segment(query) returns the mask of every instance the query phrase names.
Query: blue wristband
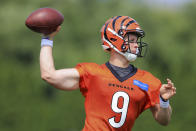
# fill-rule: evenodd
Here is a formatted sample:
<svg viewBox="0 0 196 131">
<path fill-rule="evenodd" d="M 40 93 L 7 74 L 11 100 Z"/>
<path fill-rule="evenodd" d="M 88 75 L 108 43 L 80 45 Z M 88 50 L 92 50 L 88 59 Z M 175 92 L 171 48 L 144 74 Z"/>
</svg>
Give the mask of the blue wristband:
<svg viewBox="0 0 196 131">
<path fill-rule="evenodd" d="M 169 100 L 165 101 L 164 102 L 163 97 L 162 99 L 160 95 L 160 107 L 164 108 L 168 108 L 169 106 Z"/>
<path fill-rule="evenodd" d="M 41 47 L 46 46 L 54 47 L 53 46 L 53 41 L 45 38 L 42 38 L 41 43 Z"/>
</svg>

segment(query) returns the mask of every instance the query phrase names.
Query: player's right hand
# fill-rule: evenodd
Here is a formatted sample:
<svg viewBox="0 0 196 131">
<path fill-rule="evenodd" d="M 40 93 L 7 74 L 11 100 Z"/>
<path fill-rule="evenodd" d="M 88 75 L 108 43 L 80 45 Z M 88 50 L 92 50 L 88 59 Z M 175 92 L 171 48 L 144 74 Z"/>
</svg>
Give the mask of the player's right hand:
<svg viewBox="0 0 196 131">
<path fill-rule="evenodd" d="M 56 30 L 57 31 L 55 31 L 48 35 L 44 35 L 44 37 L 49 37 L 50 40 L 53 40 L 54 36 L 60 31 L 61 27 L 62 26 L 58 26 Z"/>
</svg>

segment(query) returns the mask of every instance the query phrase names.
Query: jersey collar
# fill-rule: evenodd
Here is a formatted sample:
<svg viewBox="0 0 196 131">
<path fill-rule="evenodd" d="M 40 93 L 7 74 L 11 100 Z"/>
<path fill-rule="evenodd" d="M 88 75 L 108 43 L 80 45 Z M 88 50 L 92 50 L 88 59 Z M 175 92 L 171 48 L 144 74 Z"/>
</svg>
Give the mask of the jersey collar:
<svg viewBox="0 0 196 131">
<path fill-rule="evenodd" d="M 131 73 L 123 77 L 120 77 L 116 71 L 114 70 L 109 62 L 106 62 L 105 64 L 107 67 L 116 78 L 121 82 L 122 82 L 128 79 L 134 75 L 135 75 L 137 71 L 137 67 L 136 69 L 132 64 L 131 67 L 132 65 L 132 69 Z"/>
</svg>

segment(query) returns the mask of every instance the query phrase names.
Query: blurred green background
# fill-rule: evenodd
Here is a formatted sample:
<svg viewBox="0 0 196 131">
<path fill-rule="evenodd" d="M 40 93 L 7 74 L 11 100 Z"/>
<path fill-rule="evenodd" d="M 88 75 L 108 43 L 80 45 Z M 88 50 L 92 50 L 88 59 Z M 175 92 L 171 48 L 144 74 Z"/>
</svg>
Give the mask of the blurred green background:
<svg viewBox="0 0 196 131">
<path fill-rule="evenodd" d="M 196 3 L 190 0 L 186 2 L 172 0 L 168 4 L 168 0 L 164 2 L 160 0 L 160 3 L 154 0 L 1 0 L 0 3 L 0 94 L 0 131 L 80 131 L 83 127 L 85 118 L 84 105 L 84 99 L 79 90 L 68 92 L 58 90 L 45 83 L 40 77 L 39 58 L 41 35 L 31 31 L 25 27 L 25 20 L 30 13 L 35 10 L 42 7 L 52 7 L 62 12 L 65 18 L 62 29 L 54 39 L 54 44 L 53 53 L 56 69 L 74 67 L 77 63 L 84 62 L 95 62 L 100 64 L 105 63 L 108 59 L 108 55 L 104 53 L 101 46 L 100 29 L 107 19 L 113 16 L 120 15 L 127 15 L 136 19 L 146 33 L 145 42 L 149 43 L 149 48 L 147 56 L 136 61 L 133 65 L 150 72 L 159 78 L 164 84 L 167 77 L 173 80 L 177 89 L 177 95 L 170 100 L 173 109 L 173 113 L 171 123 L 166 127 L 161 126 L 154 120 L 150 111 L 145 111 L 136 121 L 133 131 L 141 131 L 145 130 L 150 131 L 182 131 L 186 130 L 191 131 L 195 131 L 196 127 L 196 106 L 195 104 L 196 82 L 195 78 L 196 74 L 196 62 L 195 58 L 196 54 Z"/>
</svg>

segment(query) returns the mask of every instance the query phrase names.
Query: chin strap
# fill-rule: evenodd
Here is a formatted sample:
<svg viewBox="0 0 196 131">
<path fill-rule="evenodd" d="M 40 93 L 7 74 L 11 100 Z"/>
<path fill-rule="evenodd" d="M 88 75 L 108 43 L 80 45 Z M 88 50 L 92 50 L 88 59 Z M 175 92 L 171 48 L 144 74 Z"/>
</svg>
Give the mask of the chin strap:
<svg viewBox="0 0 196 131">
<path fill-rule="evenodd" d="M 131 62 L 136 60 L 137 59 L 137 55 L 130 53 L 126 52 L 121 54 L 124 56 L 125 56 L 126 59 Z"/>
</svg>

